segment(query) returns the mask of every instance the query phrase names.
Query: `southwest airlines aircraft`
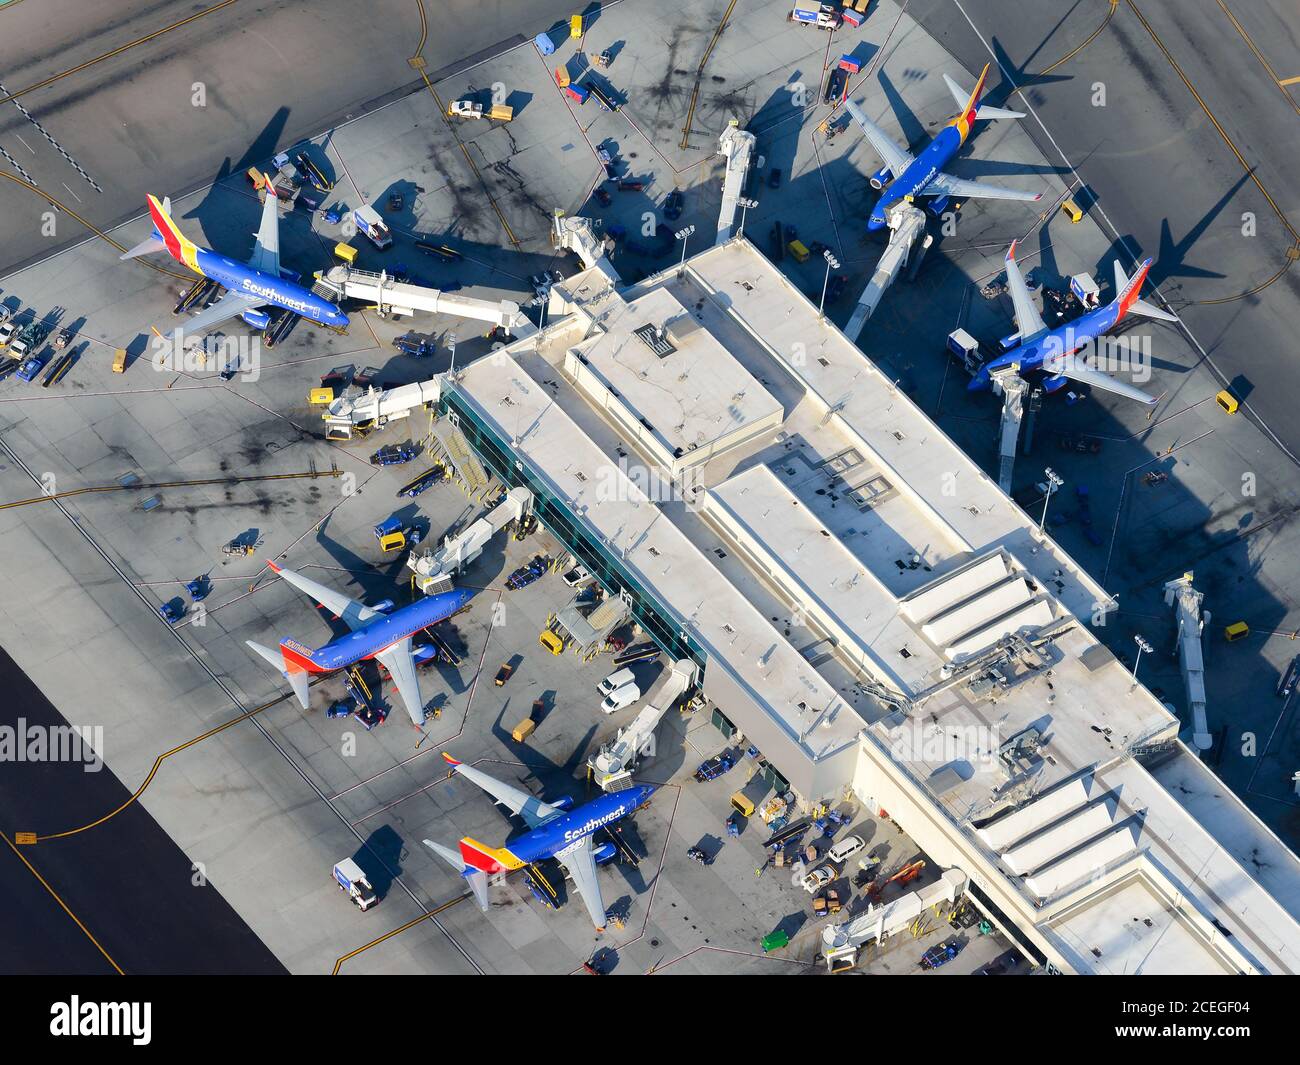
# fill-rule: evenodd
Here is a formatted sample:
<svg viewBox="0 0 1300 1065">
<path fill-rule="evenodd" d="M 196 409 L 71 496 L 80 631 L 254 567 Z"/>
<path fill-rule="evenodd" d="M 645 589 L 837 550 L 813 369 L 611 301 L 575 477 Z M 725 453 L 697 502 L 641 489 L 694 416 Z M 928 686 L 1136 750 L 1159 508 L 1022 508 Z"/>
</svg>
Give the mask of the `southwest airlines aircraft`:
<svg viewBox="0 0 1300 1065">
<path fill-rule="evenodd" d="M 604 931 L 606 914 L 596 874 L 597 856 L 593 850 L 592 835 L 596 831 L 624 817 L 648 801 L 656 788 L 643 785 L 605 794 L 573 810 L 570 801 L 549 804 L 443 753 L 453 772 L 468 779 L 525 822 L 529 830 L 502 847 L 493 848 L 466 837 L 459 840 L 459 853 L 427 839 L 422 842 L 464 876 L 483 911 L 488 910 L 488 878 L 552 856 L 560 861 L 585 904 L 597 931 Z"/>
<path fill-rule="evenodd" d="M 1037 201 L 1042 193 L 1028 193 L 980 182 L 955 178 L 943 172 L 942 168 L 952 160 L 966 140 L 976 120 L 1024 117 L 1022 113 L 978 104 L 991 68 L 986 64 L 972 93 L 967 98 L 956 83 L 945 74 L 944 81 L 962 109 L 916 157 L 898 147 L 885 131 L 870 121 L 855 102 L 846 100 L 846 107 L 884 162 L 884 166 L 869 178 L 872 187 L 883 191 L 868 221 L 868 230 L 879 230 L 887 226 L 887 210 L 898 202 L 919 197 L 939 198 L 929 206 L 938 214 L 945 209 L 949 197 Z"/>
<path fill-rule="evenodd" d="M 249 640 L 245 643 L 287 679 L 304 710 L 309 706 L 308 675 L 336 672 L 364 659 L 375 658 L 385 666 L 415 727 L 420 728 L 426 718 L 413 656 L 411 635 L 456 613 L 474 595 L 471 590 L 457 589 L 428 596 L 394 611 L 390 601 L 375 608 L 334 591 L 291 570 L 268 561 L 273 570 L 348 625 L 351 632 L 314 650 L 288 638 L 281 641 L 278 652 Z"/>
<path fill-rule="evenodd" d="M 1049 330 L 1035 306 L 1023 276 L 1014 257 L 1016 245 L 1013 241 L 1005 259 L 1007 281 L 1014 308 L 1019 340 L 1017 346 L 982 366 L 967 387 L 973 391 L 990 388 L 992 372 L 1019 363 L 1021 376 L 1041 372 L 1045 391 L 1054 392 L 1070 380 L 1124 396 L 1149 405 L 1155 404 L 1158 399 L 1087 364 L 1084 357 L 1075 355 L 1113 328 L 1127 313 L 1174 323 L 1179 320 L 1175 316 L 1141 299 L 1139 293 L 1154 261 L 1147 257 L 1130 280 L 1117 261 L 1114 265 L 1116 296 L 1113 301 L 1053 330 Z"/>
<path fill-rule="evenodd" d="M 350 320 L 336 305 L 281 276 L 279 255 L 278 200 L 268 177 L 262 175 L 267 189 L 262 218 L 251 258 L 244 264 L 197 246 L 183 235 L 170 216 L 170 200 L 165 198 L 161 203 L 152 195 L 146 196 L 154 228 L 150 237 L 121 256 L 123 260 L 163 251 L 198 275 L 219 283 L 227 292 L 221 299 L 189 320 L 180 328 L 187 332 L 201 333 L 238 315 L 255 328 L 264 328 L 267 323 L 266 315 L 258 309 L 268 306 L 286 309 L 328 327 L 345 328 Z"/>
</svg>

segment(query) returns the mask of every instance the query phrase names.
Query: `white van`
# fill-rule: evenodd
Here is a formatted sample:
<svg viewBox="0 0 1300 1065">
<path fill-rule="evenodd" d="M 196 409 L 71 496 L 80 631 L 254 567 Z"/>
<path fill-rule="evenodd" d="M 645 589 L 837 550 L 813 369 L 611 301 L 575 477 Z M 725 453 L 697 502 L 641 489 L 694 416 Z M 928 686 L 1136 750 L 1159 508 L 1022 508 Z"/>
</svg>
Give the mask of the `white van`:
<svg viewBox="0 0 1300 1065">
<path fill-rule="evenodd" d="M 625 685 L 635 681 L 634 672 L 629 668 L 623 668 L 609 675 L 600 682 L 598 689 L 602 695 L 608 695 Z"/>
<path fill-rule="evenodd" d="M 602 703 L 600 709 L 604 714 L 611 714 L 629 706 L 638 701 L 641 697 L 640 687 L 634 682 L 630 682 L 616 689 Z"/>
<path fill-rule="evenodd" d="M 826 856 L 827 860 L 836 863 L 843 863 L 855 854 L 862 850 L 865 844 L 862 838 L 856 835 L 850 835 L 833 845 L 828 851 Z"/>
</svg>

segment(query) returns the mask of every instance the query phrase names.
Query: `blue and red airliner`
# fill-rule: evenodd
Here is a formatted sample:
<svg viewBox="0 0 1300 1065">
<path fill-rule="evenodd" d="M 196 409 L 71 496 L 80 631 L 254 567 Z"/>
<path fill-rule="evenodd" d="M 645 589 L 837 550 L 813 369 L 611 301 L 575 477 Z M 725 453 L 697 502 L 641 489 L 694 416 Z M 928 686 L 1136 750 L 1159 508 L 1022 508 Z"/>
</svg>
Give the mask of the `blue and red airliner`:
<svg viewBox="0 0 1300 1065">
<path fill-rule="evenodd" d="M 170 216 L 170 200 L 146 196 L 154 230 L 150 237 L 122 255 L 123 260 L 163 251 L 198 275 L 217 282 L 227 291 L 217 302 L 185 322 L 179 330 L 196 335 L 239 315 L 253 328 L 264 329 L 270 321 L 263 307 L 282 308 L 330 328 L 345 329 L 350 319 L 338 306 L 289 279 L 296 276 L 281 269 L 279 256 L 278 199 L 269 178 L 262 175 L 267 191 L 260 225 L 251 258 L 245 264 L 198 246 L 184 236 Z"/>
<path fill-rule="evenodd" d="M 1177 317 L 1141 299 L 1139 294 L 1154 261 L 1150 257 L 1143 261 L 1131 279 L 1117 261 L 1114 265 L 1115 299 L 1066 324 L 1050 331 L 1035 305 L 1015 257 L 1016 242 L 1012 243 L 1005 258 L 1006 274 L 1018 330 L 1018 345 L 981 366 L 967 387 L 971 390 L 989 389 L 996 374 L 1018 364 L 1020 375 L 1038 378 L 1046 391 L 1053 392 L 1073 381 L 1153 405 L 1158 398 L 1113 377 L 1088 361 L 1097 362 L 1094 342 L 1108 333 L 1127 314 L 1176 323 Z M 1130 359 L 1126 368 L 1141 369 Z"/>
<path fill-rule="evenodd" d="M 1043 193 L 1029 193 L 981 182 L 956 178 L 943 172 L 943 168 L 955 157 L 978 120 L 1024 117 L 1023 113 L 978 104 L 989 74 L 990 65 L 986 64 L 969 98 L 946 73 L 944 80 L 961 110 L 916 157 L 899 147 L 882 128 L 871 122 L 855 101 L 847 100 L 845 106 L 885 164 L 869 178 L 872 188 L 883 190 L 868 220 L 868 230 L 875 231 L 887 227 L 889 209 L 900 202 L 929 197 L 931 212 L 941 215 L 952 198 L 988 198 L 1023 201 L 1038 201 Z"/>
<path fill-rule="evenodd" d="M 496 802 L 523 820 L 529 830 L 501 847 L 491 847 L 468 837 L 461 838 L 458 851 L 426 839 L 422 842 L 464 876 L 483 911 L 488 910 L 488 879 L 547 858 L 556 858 L 564 867 L 585 904 L 597 931 L 604 931 L 606 916 L 595 867 L 614 848 L 608 843 L 594 849 L 592 834 L 622 819 L 647 802 L 657 788 L 642 784 L 606 794 L 572 810 L 571 799 L 549 804 L 464 763 L 444 752 L 443 757 L 455 774 L 464 777 L 489 793 Z"/>
<path fill-rule="evenodd" d="M 347 625 L 351 631 L 314 650 L 292 639 L 281 639 L 278 652 L 250 640 L 245 643 L 287 679 L 304 709 L 309 707 L 308 676 L 331 673 L 374 657 L 388 670 L 414 726 L 421 727 L 426 717 L 415 664 L 411 638 L 416 633 L 455 614 L 473 597 L 473 590 L 454 589 L 429 596 L 394 611 L 390 600 L 372 607 L 272 562 L 267 564 L 286 581 L 301 590 Z"/>
</svg>

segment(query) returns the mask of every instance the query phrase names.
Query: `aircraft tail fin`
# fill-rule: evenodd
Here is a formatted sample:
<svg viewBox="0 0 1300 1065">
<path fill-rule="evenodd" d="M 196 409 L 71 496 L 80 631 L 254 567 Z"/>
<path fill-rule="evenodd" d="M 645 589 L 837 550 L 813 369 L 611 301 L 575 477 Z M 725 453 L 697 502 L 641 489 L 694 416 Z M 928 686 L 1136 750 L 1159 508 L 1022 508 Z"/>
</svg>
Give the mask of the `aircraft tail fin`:
<svg viewBox="0 0 1300 1065">
<path fill-rule="evenodd" d="M 154 226 L 151 240 L 158 242 L 175 260 L 185 265 L 197 273 L 201 273 L 197 263 L 198 248 L 194 243 L 184 236 L 170 216 L 171 205 L 169 197 L 165 197 L 160 201 L 151 194 L 147 198 L 150 215 Z M 140 245 L 122 258 L 128 258 L 137 253 L 143 254 Z"/>
<path fill-rule="evenodd" d="M 1130 279 L 1118 261 L 1114 265 L 1115 284 L 1120 318 L 1129 313 L 1156 320 L 1175 322 L 1179 320 L 1176 316 L 1140 298 L 1140 290 L 1151 268 L 1153 260 L 1149 258 L 1142 263 L 1135 275 Z"/>
<path fill-rule="evenodd" d="M 280 654 L 273 650 L 253 641 L 246 641 L 248 646 L 287 679 L 294 693 L 305 710 L 309 707 L 308 675 L 306 671 L 290 661 L 283 651 L 283 646 Z"/>
<path fill-rule="evenodd" d="M 486 912 L 488 908 L 488 874 L 465 864 L 458 854 L 449 848 L 430 840 L 426 839 L 421 842 L 465 878 L 481 909 Z"/>
<path fill-rule="evenodd" d="M 970 120 L 1017 119 L 1025 117 L 1024 113 L 988 105 L 980 105 L 978 101 L 983 89 L 988 71 L 987 65 L 974 91 L 968 95 L 950 76 L 944 73 L 943 78 L 952 96 L 961 109 L 961 115 L 970 116 Z"/>
</svg>

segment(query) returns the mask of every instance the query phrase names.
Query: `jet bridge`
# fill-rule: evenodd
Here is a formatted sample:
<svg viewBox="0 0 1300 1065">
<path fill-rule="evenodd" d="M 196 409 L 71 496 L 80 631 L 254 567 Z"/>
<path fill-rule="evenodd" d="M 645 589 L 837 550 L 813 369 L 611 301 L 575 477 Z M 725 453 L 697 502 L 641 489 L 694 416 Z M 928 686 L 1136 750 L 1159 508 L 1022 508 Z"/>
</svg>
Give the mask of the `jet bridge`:
<svg viewBox="0 0 1300 1065">
<path fill-rule="evenodd" d="M 855 343 L 867 320 L 875 310 L 887 288 L 892 284 L 908 261 L 913 247 L 925 230 L 925 212 L 906 203 L 900 203 L 890 208 L 887 214 L 890 236 L 888 244 L 879 261 L 878 265 L 843 331 Z M 928 247 L 931 238 L 926 235 L 922 248 Z"/>
<path fill-rule="evenodd" d="M 953 904 L 966 891 L 967 875 L 959 869 L 953 868 L 944 872 L 938 881 L 882 905 L 871 904 L 865 912 L 845 923 L 824 927 L 822 934 L 822 956 L 832 973 L 849 970 L 857 966 L 857 951 L 868 942 L 880 943 L 889 936 L 907 929 L 928 910 L 944 903 Z"/>
<path fill-rule="evenodd" d="M 631 771 L 640 755 L 650 752 L 654 732 L 661 719 L 683 693 L 694 684 L 698 666 L 688 660 L 680 660 L 673 663 L 668 674 L 647 700 L 647 704 L 630 724 L 619 731 L 615 739 L 601 746 L 598 752 L 589 759 L 589 767 L 596 781 L 605 792 L 624 790 L 632 785 Z"/>
<path fill-rule="evenodd" d="M 1207 707 L 1201 637 L 1204 626 L 1210 618 L 1209 612 L 1201 613 L 1203 594 L 1192 586 L 1193 574 L 1189 572 L 1177 579 L 1166 583 L 1164 587 L 1166 604 L 1174 608 L 1178 627 L 1179 659 L 1193 724 L 1193 742 L 1198 751 L 1207 751 L 1213 747 L 1213 737 L 1209 730 L 1206 711 Z"/>
<path fill-rule="evenodd" d="M 418 555 L 413 552 L 407 557 L 407 565 L 413 570 L 415 583 L 425 594 L 434 594 L 447 589 L 451 578 L 475 560 L 482 552 L 491 539 L 512 521 L 522 523 L 532 510 L 533 495 L 526 487 L 516 487 L 511 489 L 497 506 L 455 536 L 446 537 L 437 549 Z"/>
<path fill-rule="evenodd" d="M 374 305 L 380 315 L 409 316 L 419 311 L 435 314 L 444 314 L 485 322 L 520 337 L 532 334 L 536 329 L 517 303 L 509 300 L 489 301 L 418 285 L 396 281 L 384 271 L 377 273 L 340 264 L 331 268 L 318 283 L 327 286 L 340 295 Z"/>
<path fill-rule="evenodd" d="M 328 440 L 345 440 L 384 426 L 391 421 L 407 417 L 413 412 L 435 403 L 441 398 L 442 374 L 427 381 L 411 383 L 387 390 L 380 390 L 370 387 L 364 393 L 340 396 L 333 401 L 323 415 Z"/>
<path fill-rule="evenodd" d="M 727 160 L 723 184 L 723 191 L 715 244 L 720 245 L 729 240 L 733 233 L 736 214 L 754 154 L 756 139 L 753 133 L 740 129 L 738 121 L 733 118 L 719 138 L 719 154 L 724 156 Z"/>
<path fill-rule="evenodd" d="M 1010 494 L 1015 461 L 1024 411 L 1024 400 L 1030 386 L 1020 375 L 1020 364 L 1016 362 L 1009 366 L 991 373 L 991 378 L 994 389 L 1001 392 L 1003 400 L 999 434 L 999 485 L 1004 493 Z"/>
</svg>

